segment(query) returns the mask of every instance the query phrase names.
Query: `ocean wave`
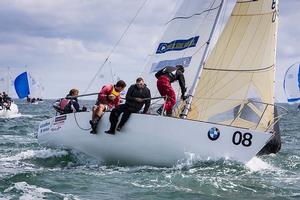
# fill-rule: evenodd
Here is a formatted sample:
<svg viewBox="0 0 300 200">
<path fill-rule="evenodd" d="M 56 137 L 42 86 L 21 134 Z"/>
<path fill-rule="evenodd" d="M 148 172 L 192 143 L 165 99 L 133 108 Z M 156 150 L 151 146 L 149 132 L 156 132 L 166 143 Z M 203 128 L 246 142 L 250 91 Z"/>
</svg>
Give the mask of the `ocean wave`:
<svg viewBox="0 0 300 200">
<path fill-rule="evenodd" d="M 25 182 L 15 182 L 14 185 L 4 190 L 4 192 L 5 194 L 14 193 L 14 196 L 19 195 L 19 199 L 22 200 L 34 199 L 37 200 L 42 200 L 46 198 L 49 199 L 55 199 L 74 200 L 79 200 L 80 198 L 74 195 L 68 194 L 64 194 L 56 192 L 54 192 L 51 190 L 46 188 L 40 187 L 33 185 L 31 185 Z"/>
<path fill-rule="evenodd" d="M 252 171 L 257 171 L 266 170 L 273 171 L 277 170 L 277 168 L 268 163 L 257 157 L 252 158 L 250 161 L 249 160 L 246 164 L 246 168 L 247 167 Z"/>
<path fill-rule="evenodd" d="M 10 115 L 8 116 L 4 116 L 0 117 L 0 118 L 4 119 L 8 119 L 17 118 L 21 117 L 23 115 L 21 113 L 17 113 L 17 114 Z"/>
<path fill-rule="evenodd" d="M 41 158 L 43 159 L 53 157 L 59 157 L 64 156 L 68 154 L 68 152 L 64 150 L 63 150 L 43 149 L 41 150 L 27 150 L 23 152 L 21 152 L 13 156 L 0 158 L 0 161 L 16 161 L 29 159 L 34 158 Z"/>
</svg>

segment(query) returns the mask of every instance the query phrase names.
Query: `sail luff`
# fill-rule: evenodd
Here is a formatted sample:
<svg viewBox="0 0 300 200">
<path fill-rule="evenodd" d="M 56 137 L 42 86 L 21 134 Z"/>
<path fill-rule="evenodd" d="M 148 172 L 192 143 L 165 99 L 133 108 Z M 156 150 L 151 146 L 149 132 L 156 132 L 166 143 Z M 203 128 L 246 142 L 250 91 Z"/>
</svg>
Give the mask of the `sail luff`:
<svg viewBox="0 0 300 200">
<path fill-rule="evenodd" d="M 199 81 L 201 74 L 204 62 L 205 58 L 206 59 L 208 52 L 210 43 L 215 31 L 217 25 L 220 17 L 220 14 L 222 10 L 224 2 L 224 0 L 222 0 L 219 6 L 218 12 L 215 19 L 212 29 L 207 42 L 206 45 L 204 52 L 201 59 L 200 64 L 197 71 L 193 84 L 190 90 L 189 95 L 190 95 L 184 108 L 183 112 L 182 112 L 180 117 L 185 118 L 186 118 L 187 115 L 190 109 L 193 97 L 195 93 L 197 85 Z"/>
</svg>

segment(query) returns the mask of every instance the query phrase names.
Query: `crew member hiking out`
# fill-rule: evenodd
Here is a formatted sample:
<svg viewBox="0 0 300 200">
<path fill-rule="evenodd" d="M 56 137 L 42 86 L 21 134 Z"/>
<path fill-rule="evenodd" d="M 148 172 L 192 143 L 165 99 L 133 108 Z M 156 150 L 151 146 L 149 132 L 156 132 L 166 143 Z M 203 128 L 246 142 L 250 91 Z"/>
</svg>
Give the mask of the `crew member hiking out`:
<svg viewBox="0 0 300 200">
<path fill-rule="evenodd" d="M 185 95 L 186 90 L 185 83 L 185 79 L 183 74 L 184 72 L 184 68 L 182 65 L 178 65 L 175 67 L 167 66 L 156 73 L 155 75 L 158 80 L 157 81 L 157 87 L 160 94 L 160 95 L 165 97 L 166 98 L 165 103 L 158 111 L 159 114 L 161 114 L 163 108 L 166 112 L 167 117 L 168 116 L 172 116 L 172 111 L 173 107 L 176 103 L 176 95 L 174 90 L 171 85 L 172 82 L 178 81 L 181 89 L 181 99 L 185 100 L 187 98 Z"/>
<path fill-rule="evenodd" d="M 125 104 L 120 105 L 113 109 L 111 113 L 109 118 L 111 123 L 110 129 L 106 131 L 104 131 L 108 134 L 115 134 L 115 130 L 117 125 L 119 116 L 123 113 L 119 125 L 118 123 L 117 131 L 121 131 L 122 128 L 129 118 L 132 112 L 133 113 L 138 113 L 143 107 L 144 106 L 143 112 L 141 112 L 145 114 L 148 113 L 151 101 L 151 95 L 150 90 L 149 90 L 144 82 L 143 78 L 137 78 L 135 84 L 131 85 L 127 92 L 126 96 L 126 100 Z"/>
<path fill-rule="evenodd" d="M 58 112 L 61 114 L 66 114 L 76 112 L 86 111 L 87 109 L 84 105 L 81 110 L 79 105 L 77 97 L 79 93 L 79 90 L 75 89 L 71 89 L 66 97 L 56 101 L 54 105 L 53 106 L 57 112 Z"/>
<path fill-rule="evenodd" d="M 96 134 L 97 132 L 97 127 L 98 123 L 105 111 L 107 111 L 119 105 L 120 101 L 120 94 L 124 89 L 126 87 L 126 83 L 122 80 L 119 80 L 115 85 L 109 84 L 103 86 L 98 96 L 96 103 L 93 108 L 92 116 L 92 120 L 90 120 L 91 127 L 92 129 L 90 133 L 92 134 Z"/>
</svg>

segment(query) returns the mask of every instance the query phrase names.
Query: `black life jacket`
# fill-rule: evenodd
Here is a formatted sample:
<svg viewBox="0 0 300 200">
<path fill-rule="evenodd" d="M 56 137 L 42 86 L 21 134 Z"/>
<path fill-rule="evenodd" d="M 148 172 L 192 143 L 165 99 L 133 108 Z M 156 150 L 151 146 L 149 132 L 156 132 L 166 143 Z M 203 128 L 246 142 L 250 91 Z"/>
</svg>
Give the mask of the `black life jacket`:
<svg viewBox="0 0 300 200">
<path fill-rule="evenodd" d="M 177 68 L 175 67 L 168 66 L 166 67 L 165 67 L 157 72 L 155 75 L 156 78 L 158 79 L 160 76 L 165 75 L 170 79 L 170 82 L 175 82 L 173 81 L 177 80 L 176 74 L 177 70 Z"/>
</svg>

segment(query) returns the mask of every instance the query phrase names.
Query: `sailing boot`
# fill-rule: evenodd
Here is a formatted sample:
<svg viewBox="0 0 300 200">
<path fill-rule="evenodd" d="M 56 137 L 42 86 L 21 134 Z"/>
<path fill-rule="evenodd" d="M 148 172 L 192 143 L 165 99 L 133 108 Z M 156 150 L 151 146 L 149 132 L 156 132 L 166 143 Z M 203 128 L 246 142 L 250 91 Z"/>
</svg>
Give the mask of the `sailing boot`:
<svg viewBox="0 0 300 200">
<path fill-rule="evenodd" d="M 90 120 L 89 122 L 91 125 L 92 130 L 89 132 L 92 134 L 97 134 L 97 126 L 100 119 L 101 118 L 97 117 L 93 120 Z"/>
<path fill-rule="evenodd" d="M 92 120 L 89 121 L 89 122 L 91 126 L 92 131 L 91 129 L 90 133 L 92 134 L 96 134 L 97 133 L 96 130 L 96 126 L 94 121 Z"/>
<path fill-rule="evenodd" d="M 170 111 L 166 111 L 166 116 L 171 117 L 172 117 L 172 110 Z"/>
<path fill-rule="evenodd" d="M 113 135 L 115 135 L 115 131 L 114 131 L 110 129 L 106 131 L 105 132 L 105 133 Z"/>
</svg>

